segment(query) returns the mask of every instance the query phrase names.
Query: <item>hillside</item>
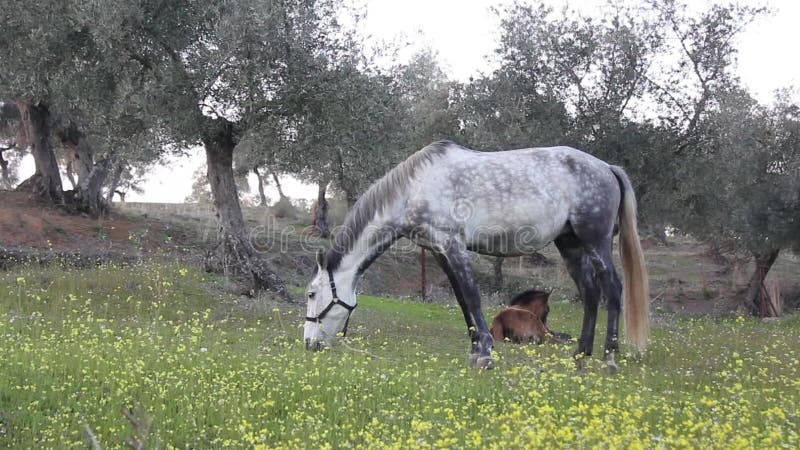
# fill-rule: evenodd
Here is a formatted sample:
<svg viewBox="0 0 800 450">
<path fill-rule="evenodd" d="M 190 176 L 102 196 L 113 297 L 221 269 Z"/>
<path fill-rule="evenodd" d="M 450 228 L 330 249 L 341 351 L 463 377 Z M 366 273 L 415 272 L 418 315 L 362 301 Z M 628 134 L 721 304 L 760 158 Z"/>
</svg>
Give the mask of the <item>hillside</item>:
<svg viewBox="0 0 800 450">
<path fill-rule="evenodd" d="M 100 260 L 135 258 L 177 259 L 201 267 L 204 251 L 215 239 L 216 228 L 212 211 L 207 206 L 174 204 L 116 204 L 113 214 L 107 220 L 95 220 L 29 204 L 24 194 L 0 192 L 0 248 L 18 255 L 61 255 L 65 260 L 78 256 L 99 256 Z M 667 247 L 644 241 L 654 306 L 657 311 L 693 314 L 725 314 L 736 310 L 736 292 L 744 287 L 750 274 L 751 267 L 725 268 L 706 254 L 706 247 L 686 238 L 674 238 Z M 327 244 L 306 233 L 307 216 L 295 211 L 279 219 L 263 208 L 245 208 L 245 214 L 254 236 L 254 241 L 289 283 L 299 287 L 304 285 L 313 266 L 314 249 Z M 553 288 L 555 301 L 574 299 L 577 293 L 554 248 L 550 246 L 542 250 L 547 264 L 535 264 L 519 258 L 506 258 L 503 269 L 505 282 L 502 290 L 494 288 L 492 259 L 475 255 L 474 260 L 479 273 L 487 304 L 504 303 L 514 292 L 532 287 Z M 420 298 L 420 251 L 406 242 L 401 242 L 376 261 L 364 277 L 359 289 L 367 294 Z M 780 257 L 769 277 L 779 286 L 787 308 L 796 308 L 799 302 L 800 259 L 786 252 Z M 447 280 L 429 255 L 427 260 L 428 300 L 447 300 L 452 297 Z"/>
</svg>

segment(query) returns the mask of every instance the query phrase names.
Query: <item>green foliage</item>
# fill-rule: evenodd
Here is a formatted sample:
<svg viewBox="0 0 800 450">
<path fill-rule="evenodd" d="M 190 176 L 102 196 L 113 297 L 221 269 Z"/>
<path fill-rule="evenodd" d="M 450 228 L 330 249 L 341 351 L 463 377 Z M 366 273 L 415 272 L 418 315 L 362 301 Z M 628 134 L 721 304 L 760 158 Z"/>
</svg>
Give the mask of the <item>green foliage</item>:
<svg viewBox="0 0 800 450">
<path fill-rule="evenodd" d="M 207 179 L 205 166 L 200 166 L 193 174 L 192 179 L 193 179 L 191 192 L 184 201 L 187 203 L 197 203 L 201 205 L 211 205 L 213 201 L 210 187 Z"/>
<path fill-rule="evenodd" d="M 652 230 L 672 226 L 700 237 L 722 249 L 756 252 L 796 245 L 798 198 L 797 166 L 796 107 L 785 96 L 772 107 L 759 106 L 740 86 L 733 72 L 736 53 L 735 37 L 750 23 L 766 11 L 762 8 L 734 5 L 714 5 L 698 14 L 688 14 L 686 4 L 670 0 L 654 0 L 644 7 L 625 2 L 603 9 L 598 17 L 581 17 L 569 8 L 556 13 L 552 8 L 515 2 L 501 10 L 501 41 L 496 53 L 500 65 L 497 71 L 462 88 L 463 121 L 465 138 L 486 148 L 504 148 L 535 145 L 569 144 L 582 148 L 612 163 L 623 165 L 635 183 L 642 219 Z"/>
<path fill-rule="evenodd" d="M 302 159 L 296 161 L 299 171 L 304 172 L 310 180 L 332 180 L 337 188 L 352 196 L 356 196 L 367 188 L 371 182 L 378 178 L 403 157 L 403 149 L 400 137 L 402 110 L 397 81 L 390 75 L 371 68 L 363 69 L 359 55 L 348 54 L 320 73 L 315 85 L 310 86 L 311 98 L 298 124 L 297 141 L 293 148 Z"/>
<path fill-rule="evenodd" d="M 726 250 L 757 254 L 771 250 L 796 246 L 800 238 L 797 226 L 800 208 L 800 120 L 797 106 L 787 102 L 786 98 L 777 98 L 774 107 L 761 106 L 745 92 L 738 89 L 732 89 L 719 97 L 719 102 L 700 123 L 702 142 L 685 159 L 693 170 L 679 193 L 679 201 L 688 207 L 679 218 L 686 230 Z"/>
<path fill-rule="evenodd" d="M 599 358 L 589 358 L 587 373 L 576 373 L 569 346 L 497 344 L 498 368 L 490 372 L 472 370 L 466 365 L 467 340 L 458 308 L 364 297 L 351 322 L 349 346 L 379 356 L 378 360 L 339 345 L 323 353 L 309 353 L 302 348 L 300 312 L 208 293 L 205 289 L 214 283 L 201 272 L 176 265 L 149 264 L 128 268 L 105 267 L 86 271 L 23 268 L 0 274 L 0 332 L 8 345 L 0 346 L 0 425 L 4 445 L 14 448 L 87 446 L 86 423 L 104 448 L 123 448 L 133 435 L 150 447 L 238 447 L 329 448 L 348 445 L 358 448 L 392 447 L 525 448 L 548 446 L 759 448 L 796 447 L 800 442 L 797 369 L 800 323 L 796 320 L 768 324 L 744 319 L 682 319 L 655 331 L 651 349 L 641 360 L 625 359 L 617 376 L 606 376 Z M 574 332 L 580 327 L 578 306 L 554 302 L 551 315 L 554 329 Z M 148 430 L 135 431 L 120 410 L 124 406 L 151 424 Z"/>
</svg>

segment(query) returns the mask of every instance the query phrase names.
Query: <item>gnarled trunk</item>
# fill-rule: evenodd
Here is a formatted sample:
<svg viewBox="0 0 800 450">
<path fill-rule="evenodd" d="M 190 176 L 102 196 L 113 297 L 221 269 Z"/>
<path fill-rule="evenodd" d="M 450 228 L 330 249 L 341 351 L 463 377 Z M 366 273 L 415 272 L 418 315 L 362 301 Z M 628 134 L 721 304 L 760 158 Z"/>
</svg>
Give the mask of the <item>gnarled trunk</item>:
<svg viewBox="0 0 800 450">
<path fill-rule="evenodd" d="M 207 160 L 208 178 L 213 198 L 219 230 L 217 247 L 208 254 L 206 261 L 206 269 L 212 271 L 217 271 L 244 278 L 250 290 L 270 290 L 288 300 L 289 296 L 284 283 L 259 254 L 252 244 L 249 232 L 243 218 L 233 171 L 233 153 L 235 146 L 233 126 L 230 122 L 218 119 L 215 123 L 220 127 L 215 135 L 203 139 Z"/>
<path fill-rule="evenodd" d="M 779 255 L 780 249 L 774 249 L 761 253 L 754 254 L 755 262 L 755 269 L 747 288 L 745 300 L 745 305 L 753 316 L 758 316 L 765 317 L 770 315 L 769 306 L 769 299 L 766 298 L 766 291 L 764 282 L 770 269 Z"/>
<path fill-rule="evenodd" d="M 111 168 L 114 158 L 113 152 L 100 160 L 95 161 L 95 152 L 87 136 L 73 124 L 64 129 L 59 131 L 58 136 L 69 151 L 70 167 L 77 176 L 77 183 L 71 180 L 75 187 L 74 201 L 76 210 L 88 213 L 93 217 L 101 217 L 108 213 L 108 206 L 102 194 L 102 190 Z"/>
<path fill-rule="evenodd" d="M 20 112 L 21 120 L 35 164 L 35 174 L 19 186 L 23 189 L 30 188 L 33 193 L 47 203 L 60 205 L 64 204 L 64 194 L 59 169 L 51 141 L 51 129 L 49 108 L 43 103 L 34 104 L 26 102 L 18 102 L 17 105 Z"/>
<path fill-rule="evenodd" d="M 119 161 L 115 166 L 109 185 L 108 193 L 107 191 L 106 196 L 106 201 L 110 206 L 113 202 L 113 198 L 115 193 L 119 193 L 120 197 L 121 201 L 124 202 L 124 193 L 120 193 L 117 190 L 123 173 L 125 168 L 125 164 Z"/>
<path fill-rule="evenodd" d="M 330 237 L 330 229 L 327 218 L 329 206 L 326 197 L 327 181 L 320 181 L 318 184 L 318 195 L 314 211 L 312 226 L 314 233 L 321 237 L 326 238 Z"/>
<path fill-rule="evenodd" d="M 107 178 L 114 159 L 113 154 L 106 157 L 93 165 L 92 169 L 84 182 L 80 184 L 78 208 L 89 213 L 92 217 L 100 217 L 108 213 L 109 205 L 105 200 L 103 196 L 102 190 Z"/>
</svg>

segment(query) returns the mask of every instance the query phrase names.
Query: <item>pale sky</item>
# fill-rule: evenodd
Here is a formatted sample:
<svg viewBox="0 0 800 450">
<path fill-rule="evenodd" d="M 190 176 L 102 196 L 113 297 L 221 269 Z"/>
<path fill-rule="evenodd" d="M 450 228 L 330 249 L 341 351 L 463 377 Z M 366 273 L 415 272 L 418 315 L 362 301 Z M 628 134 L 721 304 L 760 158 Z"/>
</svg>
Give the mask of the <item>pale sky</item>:
<svg viewBox="0 0 800 450">
<path fill-rule="evenodd" d="M 500 5 L 505 2 L 483 0 L 362 0 L 366 5 L 367 11 L 363 33 L 371 41 L 383 40 L 411 43 L 399 56 L 406 59 L 421 48 L 429 47 L 438 52 L 438 57 L 452 78 L 465 81 L 472 75 L 490 71 L 491 67 L 486 57 L 495 48 L 499 35 L 498 30 L 499 22 L 495 15 L 489 12 L 489 7 Z M 795 52 L 800 40 L 800 0 L 739 0 L 739 4 L 767 6 L 774 10 L 772 15 L 760 19 L 746 29 L 739 40 L 738 74 L 759 100 L 769 102 L 775 89 L 792 86 L 800 87 L 800 60 Z M 144 186 L 145 194 L 130 193 L 127 201 L 162 202 L 182 202 L 190 190 L 192 172 L 204 163 L 203 152 L 198 149 L 189 157 L 174 160 L 168 167 L 159 167 L 150 174 Z M 287 178 L 283 183 L 288 196 L 295 198 L 314 199 L 317 189 Z M 606 3 L 606 0 L 581 0 L 569 2 L 574 8 L 587 13 Z M 34 172 L 32 162 L 29 157 L 23 168 L 22 179 Z M 568 2 L 564 0 L 545 0 L 558 8 Z M 278 198 L 274 188 L 269 187 L 267 193 L 273 200 Z"/>
</svg>

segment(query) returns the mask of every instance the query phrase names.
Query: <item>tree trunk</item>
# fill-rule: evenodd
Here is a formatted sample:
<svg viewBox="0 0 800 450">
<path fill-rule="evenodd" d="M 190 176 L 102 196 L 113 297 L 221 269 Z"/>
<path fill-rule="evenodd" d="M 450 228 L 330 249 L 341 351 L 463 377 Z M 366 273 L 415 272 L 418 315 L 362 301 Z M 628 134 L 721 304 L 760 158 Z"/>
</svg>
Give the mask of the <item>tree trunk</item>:
<svg viewBox="0 0 800 450">
<path fill-rule="evenodd" d="M 493 262 L 494 280 L 495 289 L 499 291 L 503 288 L 504 282 L 502 268 L 503 263 L 505 258 L 503 257 L 496 257 Z"/>
<path fill-rule="evenodd" d="M 85 183 L 94 165 L 94 159 L 93 150 L 85 136 L 78 128 L 75 124 L 71 123 L 67 126 L 59 129 L 55 133 L 63 145 L 68 149 L 67 175 L 75 190 L 80 189 L 80 186 Z M 73 174 L 77 175 L 77 183 L 74 178 Z"/>
<path fill-rule="evenodd" d="M 253 171 L 256 176 L 258 181 L 258 192 L 260 200 L 260 206 L 265 208 L 269 205 L 266 197 L 264 188 L 265 184 L 262 176 L 258 169 L 257 165 L 253 170 Z"/>
<path fill-rule="evenodd" d="M 357 193 L 349 189 L 344 189 L 345 196 L 347 204 L 348 210 L 349 211 L 351 210 L 357 201 L 359 197 Z"/>
<path fill-rule="evenodd" d="M 250 291 L 271 290 L 287 300 L 289 296 L 284 283 L 259 254 L 252 244 L 249 233 L 243 218 L 233 171 L 233 152 L 235 147 L 233 123 L 218 119 L 214 123 L 219 126 L 216 135 L 204 137 L 203 142 L 207 159 L 208 177 L 219 227 L 219 240 L 217 246 L 206 258 L 206 270 L 217 271 L 244 278 Z"/>
<path fill-rule="evenodd" d="M 753 316 L 765 316 L 769 314 L 768 305 L 769 300 L 765 298 L 766 290 L 764 286 L 764 281 L 770 269 L 779 255 L 780 249 L 773 249 L 763 253 L 758 253 L 754 255 L 755 261 L 755 269 L 748 285 L 745 300 L 745 305 Z"/>
<path fill-rule="evenodd" d="M 9 185 L 11 182 L 10 177 L 10 173 L 8 168 L 9 166 L 9 162 L 3 158 L 3 152 L 8 149 L 0 149 L 0 169 L 2 172 L 2 177 L 3 183 Z"/>
<path fill-rule="evenodd" d="M 95 153 L 90 142 L 85 134 L 78 129 L 75 125 L 71 125 L 57 133 L 62 143 L 69 149 L 70 167 L 77 174 L 77 183 L 74 196 L 75 208 L 79 211 L 85 212 L 96 218 L 106 215 L 108 211 L 108 206 L 102 194 L 102 189 L 108 177 L 114 158 L 113 151 L 101 160 L 95 162 Z"/>
<path fill-rule="evenodd" d="M 106 195 L 106 201 L 110 206 L 113 202 L 114 195 L 117 191 L 121 178 L 125 168 L 125 163 L 120 162 L 115 165 L 112 177 L 110 182 L 108 191 Z M 120 194 L 121 200 L 124 203 L 124 195 Z"/>
<path fill-rule="evenodd" d="M 101 217 L 107 214 L 109 209 L 109 205 L 105 200 L 103 196 L 102 189 L 106 181 L 115 157 L 111 154 L 94 164 L 84 183 L 80 183 L 79 209 L 88 212 L 93 218 Z"/>
<path fill-rule="evenodd" d="M 329 206 L 326 197 L 327 181 L 320 181 L 318 184 L 318 196 L 314 211 L 312 226 L 314 233 L 324 238 L 330 237 L 330 229 L 327 218 Z"/>
<path fill-rule="evenodd" d="M 271 172 L 271 175 L 273 179 L 279 194 L 280 199 L 278 200 L 286 200 L 288 199 L 286 195 L 284 193 L 279 178 L 275 172 Z"/>
<path fill-rule="evenodd" d="M 72 168 L 72 161 L 69 161 L 66 165 L 65 170 L 65 174 L 72 187 L 73 190 L 77 190 L 78 186 L 78 184 L 75 178 L 73 169 Z"/>
<path fill-rule="evenodd" d="M 28 143 L 35 162 L 35 174 L 20 185 L 21 188 L 30 187 L 33 193 L 47 203 L 64 205 L 64 193 L 58 166 L 51 140 L 50 115 L 48 107 L 42 103 L 34 104 L 23 102 L 17 104 L 20 112 L 22 125 L 27 137 Z"/>
</svg>

